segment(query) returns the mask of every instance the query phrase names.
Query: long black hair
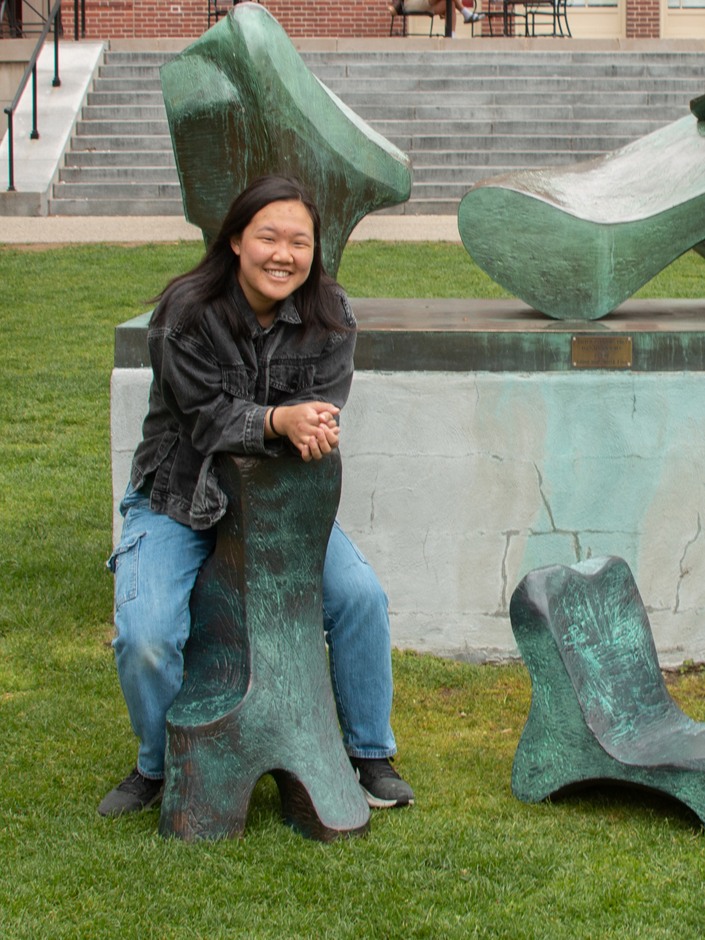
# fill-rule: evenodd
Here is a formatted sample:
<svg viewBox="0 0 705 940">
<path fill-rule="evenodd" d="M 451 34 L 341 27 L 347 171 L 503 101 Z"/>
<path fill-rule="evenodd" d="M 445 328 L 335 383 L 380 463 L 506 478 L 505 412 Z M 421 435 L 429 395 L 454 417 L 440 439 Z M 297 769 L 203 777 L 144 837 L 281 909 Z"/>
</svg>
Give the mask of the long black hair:
<svg viewBox="0 0 705 940">
<path fill-rule="evenodd" d="M 312 220 L 314 232 L 314 245 L 312 265 L 307 280 L 292 294 L 305 331 L 316 327 L 327 332 L 345 330 L 340 317 L 340 302 L 336 297 L 337 282 L 325 273 L 322 257 L 320 216 L 316 205 L 300 181 L 292 177 L 268 175 L 255 179 L 233 201 L 222 223 L 219 233 L 209 246 L 203 259 L 191 270 L 172 279 L 154 301 L 159 303 L 152 318 L 152 325 L 159 325 L 166 317 L 170 301 L 178 293 L 180 305 L 186 312 L 179 325 L 186 333 L 196 327 L 206 306 L 210 306 L 226 319 L 236 337 L 247 331 L 247 327 L 237 308 L 228 298 L 239 265 L 239 259 L 232 250 L 231 239 L 242 234 L 258 211 L 276 201 L 300 201 L 306 208 Z"/>
</svg>

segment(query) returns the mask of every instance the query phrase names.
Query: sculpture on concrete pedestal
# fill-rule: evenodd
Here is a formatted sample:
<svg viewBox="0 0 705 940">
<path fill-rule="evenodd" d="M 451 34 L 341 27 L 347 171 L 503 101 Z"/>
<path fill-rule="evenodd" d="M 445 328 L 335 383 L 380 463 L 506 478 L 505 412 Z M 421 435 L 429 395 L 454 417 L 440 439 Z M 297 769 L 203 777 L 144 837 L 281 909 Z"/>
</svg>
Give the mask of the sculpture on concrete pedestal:
<svg viewBox="0 0 705 940">
<path fill-rule="evenodd" d="M 369 212 L 407 201 L 412 186 L 409 158 L 360 119 L 311 73 L 276 20 L 258 3 L 241 3 L 179 55 L 162 67 L 161 80 L 187 219 L 202 229 L 207 243 L 216 233 L 232 199 L 258 176 L 272 173 L 299 177 L 313 197 L 321 213 L 323 258 L 328 273 L 335 277 L 346 241 L 356 224 Z"/>
<path fill-rule="evenodd" d="M 691 103 L 692 114 L 609 154 L 568 167 L 518 171 L 481 181 L 471 188 L 459 204 L 458 219 L 462 242 L 471 256 L 495 281 L 539 311 L 558 319 L 593 320 L 607 315 L 677 257 L 705 240 L 705 103 L 701 97 Z"/>
</svg>

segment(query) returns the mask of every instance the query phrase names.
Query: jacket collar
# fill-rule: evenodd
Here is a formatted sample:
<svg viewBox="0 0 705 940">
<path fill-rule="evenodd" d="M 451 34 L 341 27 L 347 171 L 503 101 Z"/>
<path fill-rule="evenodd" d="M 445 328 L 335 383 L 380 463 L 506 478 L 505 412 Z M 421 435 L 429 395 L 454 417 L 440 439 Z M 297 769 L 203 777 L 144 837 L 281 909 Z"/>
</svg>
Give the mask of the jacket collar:
<svg viewBox="0 0 705 940">
<path fill-rule="evenodd" d="M 236 278 L 234 278 L 232 288 L 233 299 L 246 322 L 253 336 L 264 331 L 246 298 Z M 302 321 L 299 313 L 291 296 L 288 296 L 279 306 L 274 320 L 270 329 L 280 322 L 296 325 L 301 325 Z"/>
</svg>

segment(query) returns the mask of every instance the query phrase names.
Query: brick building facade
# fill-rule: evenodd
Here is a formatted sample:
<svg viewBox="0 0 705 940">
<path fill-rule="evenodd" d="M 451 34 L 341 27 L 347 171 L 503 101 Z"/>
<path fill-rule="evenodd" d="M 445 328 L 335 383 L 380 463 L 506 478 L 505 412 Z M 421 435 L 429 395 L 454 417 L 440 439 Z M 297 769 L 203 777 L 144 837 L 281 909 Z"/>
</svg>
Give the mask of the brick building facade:
<svg viewBox="0 0 705 940">
<path fill-rule="evenodd" d="M 157 6 L 150 0 L 85 0 L 86 38 L 102 39 L 111 38 L 195 37 L 203 33 L 208 26 L 208 0 L 169 0 Z M 389 35 L 390 19 L 385 0 L 372 4 L 358 0 L 350 0 L 344 5 L 336 6 L 321 2 L 289 2 L 285 0 L 267 0 L 265 6 L 291 37 L 383 37 Z M 62 14 L 65 29 L 72 34 L 74 19 L 74 4 L 68 0 Z"/>
<path fill-rule="evenodd" d="M 107 39 L 174 37 L 197 37 L 208 27 L 208 0 L 169 0 L 158 6 L 150 0 L 85 0 L 86 38 Z M 352 0 L 340 5 L 311 0 L 300 2 L 293 0 L 264 0 L 264 5 L 293 39 L 331 37 L 381 38 L 389 36 L 390 18 L 386 0 Z M 603 0 L 592 12 L 599 15 L 599 8 L 620 8 L 620 34 L 629 39 L 659 38 L 664 34 L 663 25 L 664 15 L 673 5 L 673 0 Z M 62 13 L 64 26 L 69 35 L 73 33 L 74 4 L 68 0 Z"/>
</svg>

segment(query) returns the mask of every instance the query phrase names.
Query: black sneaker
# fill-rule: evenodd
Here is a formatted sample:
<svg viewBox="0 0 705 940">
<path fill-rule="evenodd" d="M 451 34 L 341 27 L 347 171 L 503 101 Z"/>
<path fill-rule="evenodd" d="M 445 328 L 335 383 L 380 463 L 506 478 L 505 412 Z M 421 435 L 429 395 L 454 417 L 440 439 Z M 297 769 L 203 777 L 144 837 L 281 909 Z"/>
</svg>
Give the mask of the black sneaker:
<svg viewBox="0 0 705 940">
<path fill-rule="evenodd" d="M 412 789 L 399 775 L 392 766 L 388 758 L 375 759 L 351 757 L 350 759 L 368 803 L 371 808 L 390 808 L 410 805 L 414 804 L 414 795 Z"/>
<path fill-rule="evenodd" d="M 119 816 L 123 814 L 142 811 L 156 804 L 161 798 L 163 787 L 163 780 L 156 780 L 145 777 L 135 768 L 127 777 L 104 797 L 98 808 L 98 813 L 103 816 Z"/>
</svg>

